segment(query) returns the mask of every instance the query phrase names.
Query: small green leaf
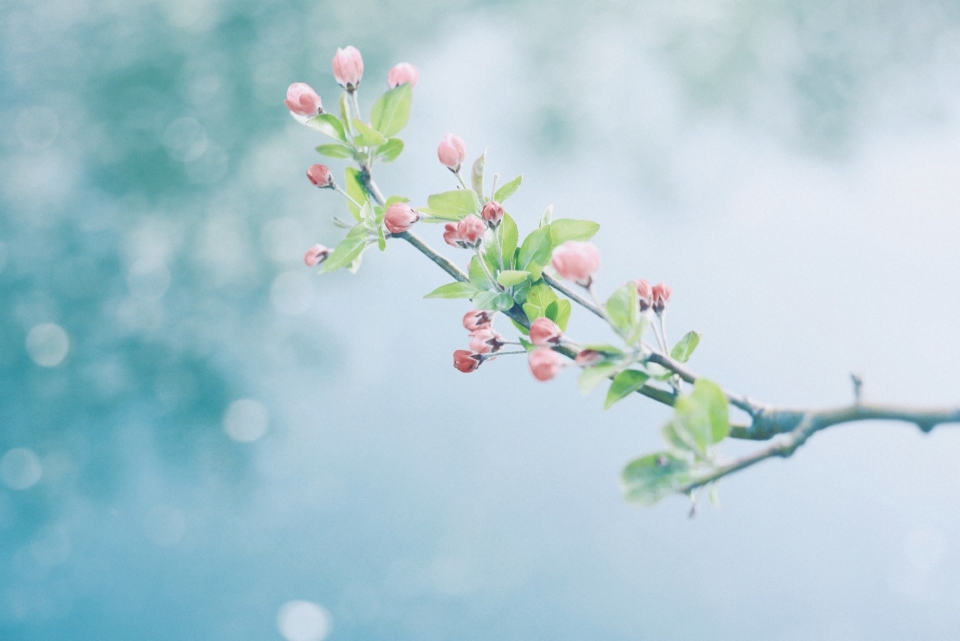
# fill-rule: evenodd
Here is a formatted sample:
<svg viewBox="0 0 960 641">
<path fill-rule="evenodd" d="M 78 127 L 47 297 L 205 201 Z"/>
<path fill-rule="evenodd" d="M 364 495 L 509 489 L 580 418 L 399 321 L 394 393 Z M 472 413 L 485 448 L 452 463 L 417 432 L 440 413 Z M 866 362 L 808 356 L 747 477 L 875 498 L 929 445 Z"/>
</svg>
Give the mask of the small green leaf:
<svg viewBox="0 0 960 641">
<path fill-rule="evenodd" d="M 518 323 L 512 318 L 510 318 L 511 322 L 518 331 L 525 335 L 529 335 L 529 329 Z"/>
<path fill-rule="evenodd" d="M 622 488 L 626 499 L 639 504 L 649 506 L 692 482 L 694 478 L 690 465 L 686 460 L 670 452 L 663 452 L 646 455 L 629 463 L 621 473 Z"/>
<path fill-rule="evenodd" d="M 701 458 L 706 458 L 708 454 L 708 447 L 724 439 L 729 433 L 729 412 L 726 397 L 718 385 L 705 379 L 698 379 L 691 394 L 677 399 L 674 408 L 674 414 L 663 430 L 665 438 L 680 450 L 689 450 Z"/>
<path fill-rule="evenodd" d="M 496 291 L 482 291 L 471 299 L 475 308 L 479 310 L 498 311 L 497 300 L 500 295 L 500 293 Z"/>
<path fill-rule="evenodd" d="M 480 204 L 476 193 L 471 190 L 459 189 L 429 196 L 428 203 L 429 215 L 450 220 L 459 220 L 478 211 Z"/>
<path fill-rule="evenodd" d="M 390 196 L 386 201 L 384 207 L 388 207 L 393 204 L 398 203 L 409 203 L 410 199 L 402 196 L 398 196 Z"/>
<path fill-rule="evenodd" d="M 471 186 L 482 202 L 484 198 L 483 188 L 486 149 L 483 154 L 474 161 L 471 171 Z"/>
<path fill-rule="evenodd" d="M 536 348 L 532 343 L 522 337 L 518 337 L 518 339 L 521 344 L 527 352 L 531 351 Z"/>
<path fill-rule="evenodd" d="M 349 121 L 349 113 L 350 111 L 348 103 L 348 95 L 345 91 L 341 93 L 338 103 L 340 115 L 340 120 L 342 124 L 342 127 L 346 127 L 346 125 Z M 344 135 L 344 140 L 346 140 L 346 135 Z"/>
<path fill-rule="evenodd" d="M 308 119 L 306 123 L 309 127 L 341 142 L 348 142 L 344 127 L 342 123 L 338 118 L 331 114 L 325 113 Z"/>
<path fill-rule="evenodd" d="M 443 298 L 447 299 L 470 298 L 478 294 L 480 290 L 470 282 L 459 282 L 450 283 L 440 286 L 425 296 L 423 298 Z"/>
<path fill-rule="evenodd" d="M 620 358 L 625 355 L 622 349 L 615 346 L 607 344 L 601 344 L 586 344 L 581 346 L 581 349 L 593 351 L 606 355 Z"/>
<path fill-rule="evenodd" d="M 511 287 L 519 284 L 529 279 L 530 277 L 530 273 L 526 271 L 506 270 L 500 272 L 497 276 L 497 281 L 505 287 Z"/>
<path fill-rule="evenodd" d="M 378 147 L 387 143 L 387 138 L 383 136 L 380 132 L 363 122 L 362 120 L 355 118 L 352 122 L 357 134 L 354 138 L 354 142 L 359 146 L 368 147 Z"/>
<path fill-rule="evenodd" d="M 533 279 L 539 278 L 544 266 L 549 262 L 552 250 L 549 227 L 535 229 L 525 238 L 520 249 L 517 268 L 529 271 Z"/>
<path fill-rule="evenodd" d="M 590 367 L 585 368 L 578 379 L 578 385 L 580 390 L 583 395 L 587 395 L 591 392 L 604 381 L 615 374 L 620 365 L 615 362 L 602 362 Z"/>
<path fill-rule="evenodd" d="M 386 142 L 378 147 L 376 153 L 384 162 L 392 162 L 401 154 L 404 148 L 404 144 L 402 140 L 398 138 L 391 138 Z"/>
<path fill-rule="evenodd" d="M 322 265 L 321 273 L 328 273 L 337 270 L 350 264 L 362 253 L 366 246 L 366 239 L 362 236 L 349 236 L 339 244 L 325 261 Z"/>
<path fill-rule="evenodd" d="M 516 191 L 522 182 L 522 173 L 521 175 L 498 188 L 493 196 L 493 200 L 502 203 Z"/>
<path fill-rule="evenodd" d="M 505 213 L 497 229 L 496 237 L 501 249 L 501 253 L 503 262 L 502 269 L 510 269 L 514 266 L 513 261 L 518 242 L 518 229 L 516 224 L 512 217 Z"/>
<path fill-rule="evenodd" d="M 512 297 L 506 293 L 499 293 L 493 302 L 494 306 L 498 311 L 504 312 L 512 308 L 514 304 Z"/>
<path fill-rule="evenodd" d="M 702 334 L 692 331 L 686 334 L 671 350 L 671 357 L 675 360 L 682 363 L 686 363 L 698 345 Z"/>
<path fill-rule="evenodd" d="M 604 306 L 608 316 L 619 334 L 629 342 L 636 330 L 640 317 L 636 286 L 631 282 L 614 291 Z"/>
<path fill-rule="evenodd" d="M 379 227 L 377 231 L 378 231 L 378 247 L 381 252 L 386 250 L 386 241 L 383 229 L 382 227 Z"/>
<path fill-rule="evenodd" d="M 545 227 L 551 224 L 554 206 L 551 204 L 546 208 L 541 217 L 539 227 Z M 554 243 L 554 247 L 557 247 L 556 243 Z"/>
<path fill-rule="evenodd" d="M 360 171 L 352 167 L 348 167 L 345 171 L 345 191 L 352 199 L 361 205 L 365 204 L 368 200 L 366 191 L 363 186 Z M 360 208 L 348 199 L 347 206 L 353 216 L 357 221 L 361 220 L 360 215 Z"/>
<path fill-rule="evenodd" d="M 572 306 L 569 300 L 565 299 L 558 299 L 548 305 L 545 311 L 545 316 L 556 323 L 560 328 L 562 332 L 565 332 L 572 310 Z"/>
<path fill-rule="evenodd" d="M 557 247 L 567 241 L 586 241 L 592 238 L 596 234 L 599 229 L 599 224 L 592 221 L 585 220 L 565 219 L 558 219 L 550 223 L 550 230 L 553 247 Z"/>
<path fill-rule="evenodd" d="M 553 302 L 557 300 L 557 296 L 553 289 L 541 281 L 532 287 L 526 297 L 523 308 L 528 318 L 531 322 L 537 318 L 545 316 L 547 307 Z"/>
<path fill-rule="evenodd" d="M 468 274 L 470 281 L 480 289 L 485 290 L 493 289 L 493 285 L 489 278 L 488 278 L 476 256 L 472 256 L 468 266 Z"/>
<path fill-rule="evenodd" d="M 608 391 L 604 405 L 604 409 L 609 409 L 613 404 L 639 389 L 649 378 L 648 374 L 635 370 L 628 369 L 618 374 L 614 379 Z"/>
<path fill-rule="evenodd" d="M 341 159 L 350 158 L 353 156 L 353 151 L 344 145 L 334 143 L 316 146 L 316 151 L 328 157 Z"/>
<path fill-rule="evenodd" d="M 379 133 L 388 138 L 397 134 L 406 126 L 410 115 L 412 99 L 412 87 L 408 84 L 403 84 L 384 93 L 374 104 L 371 111 L 371 124 Z"/>
</svg>

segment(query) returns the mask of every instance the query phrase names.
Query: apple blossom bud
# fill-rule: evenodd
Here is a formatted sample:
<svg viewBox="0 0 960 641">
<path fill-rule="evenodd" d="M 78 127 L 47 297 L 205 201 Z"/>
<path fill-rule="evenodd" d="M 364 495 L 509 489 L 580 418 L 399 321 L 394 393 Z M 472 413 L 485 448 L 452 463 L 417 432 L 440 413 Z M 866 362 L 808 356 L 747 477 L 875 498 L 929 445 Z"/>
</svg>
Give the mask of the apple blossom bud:
<svg viewBox="0 0 960 641">
<path fill-rule="evenodd" d="M 474 247 L 480 243 L 486 230 L 484 223 L 477 217 L 471 215 L 462 219 L 457 226 L 457 233 L 459 240 L 467 246 Z"/>
<path fill-rule="evenodd" d="M 309 180 L 316 186 L 320 188 L 334 188 L 334 180 L 329 168 L 322 164 L 314 164 L 308 168 L 306 174 Z"/>
<path fill-rule="evenodd" d="M 471 332 L 470 348 L 475 352 L 481 354 L 489 354 L 497 351 L 505 344 L 502 339 L 502 336 L 490 327 L 485 327 Z"/>
<path fill-rule="evenodd" d="M 587 349 L 585 350 L 581 350 L 574 359 L 575 364 L 581 367 L 589 367 L 602 360 L 604 357 L 602 353 L 594 350 Z"/>
<path fill-rule="evenodd" d="M 652 288 L 648 281 L 641 279 L 634 280 L 636 287 L 638 296 L 639 308 L 641 312 L 645 311 L 651 307 L 653 303 L 653 299 Z"/>
<path fill-rule="evenodd" d="M 463 320 L 463 325 L 468 331 L 473 332 L 488 327 L 492 324 L 494 312 L 477 310 L 471 310 L 464 315 Z"/>
<path fill-rule="evenodd" d="M 449 245 L 462 248 L 464 246 L 459 237 L 457 230 L 457 223 L 448 223 L 444 225 L 443 240 Z"/>
<path fill-rule="evenodd" d="M 660 283 L 652 287 L 652 294 L 653 302 L 652 307 L 657 314 L 662 314 L 670 300 L 672 293 L 670 287 L 662 283 Z"/>
<path fill-rule="evenodd" d="M 589 242 L 568 241 L 553 251 L 552 266 L 564 279 L 571 280 L 584 287 L 589 287 L 592 282 L 593 275 L 600 268 L 600 256 L 596 246 Z"/>
<path fill-rule="evenodd" d="M 489 201 L 483 207 L 481 213 L 482 219 L 492 226 L 498 225 L 503 218 L 504 212 L 502 205 L 495 201 Z"/>
<path fill-rule="evenodd" d="M 314 89 L 307 84 L 298 82 L 290 85 L 288 89 L 285 104 L 292 113 L 302 116 L 311 117 L 323 113 L 321 99 Z"/>
<path fill-rule="evenodd" d="M 466 153 L 465 141 L 460 137 L 454 134 L 448 133 L 444 137 L 438 147 L 437 152 L 439 161 L 445 166 L 454 171 L 458 170 L 465 159 Z"/>
<path fill-rule="evenodd" d="M 539 347 L 528 353 L 528 363 L 534 377 L 539 381 L 544 382 L 550 380 L 556 376 L 563 367 L 563 357 L 558 353 L 547 347 Z"/>
<path fill-rule="evenodd" d="M 407 63 L 399 63 L 390 69 L 388 73 L 388 86 L 392 89 L 403 84 L 410 84 L 411 88 L 416 86 L 418 79 L 418 70 L 414 65 Z"/>
<path fill-rule="evenodd" d="M 541 317 L 534 320 L 530 326 L 529 335 L 530 340 L 535 346 L 542 347 L 548 347 L 560 344 L 562 336 L 562 331 L 558 325 L 548 318 Z"/>
<path fill-rule="evenodd" d="M 330 249 L 320 244 L 316 244 L 305 253 L 304 260 L 305 264 L 309 267 L 315 267 L 326 259 L 332 251 Z"/>
<path fill-rule="evenodd" d="M 359 51 L 351 45 L 344 48 L 338 48 L 332 62 L 333 72 L 335 78 L 339 84 L 349 92 L 354 92 L 360 82 L 364 70 L 362 57 Z"/>
<path fill-rule="evenodd" d="M 405 203 L 394 203 L 387 208 L 384 219 L 384 223 L 386 227 L 391 234 L 398 234 L 409 230 L 411 226 L 420 219 L 420 214 Z"/>
<path fill-rule="evenodd" d="M 473 353 L 468 350 L 457 350 L 453 353 L 454 367 L 461 372 L 465 373 L 469 373 L 474 371 L 478 368 L 482 361 L 482 355 Z"/>
</svg>

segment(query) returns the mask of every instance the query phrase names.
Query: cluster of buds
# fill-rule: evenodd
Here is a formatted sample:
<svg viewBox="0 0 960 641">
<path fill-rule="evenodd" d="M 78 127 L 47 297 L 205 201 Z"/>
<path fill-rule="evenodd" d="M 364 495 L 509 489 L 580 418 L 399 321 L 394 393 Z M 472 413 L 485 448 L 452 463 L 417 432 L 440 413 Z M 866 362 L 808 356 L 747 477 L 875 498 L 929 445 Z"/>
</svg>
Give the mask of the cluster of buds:
<svg viewBox="0 0 960 641">
<path fill-rule="evenodd" d="M 671 288 L 663 283 L 651 286 L 649 282 L 643 279 L 639 279 L 635 281 L 637 289 L 640 311 L 646 311 L 651 308 L 657 315 L 662 315 L 671 298 L 672 292 Z"/>
<path fill-rule="evenodd" d="M 486 226 L 483 221 L 475 216 L 471 215 L 462 219 L 457 223 L 447 223 L 444 228 L 443 237 L 445 242 L 449 245 L 462 248 L 476 248 L 480 243 L 486 230 Z"/>
<path fill-rule="evenodd" d="M 454 355 L 454 367 L 465 374 L 476 370 L 482 362 L 500 350 L 505 344 L 501 335 L 492 328 L 494 312 L 476 310 L 471 310 L 463 316 L 463 326 L 468 330 L 470 337 L 470 350 L 455 350 Z"/>
</svg>

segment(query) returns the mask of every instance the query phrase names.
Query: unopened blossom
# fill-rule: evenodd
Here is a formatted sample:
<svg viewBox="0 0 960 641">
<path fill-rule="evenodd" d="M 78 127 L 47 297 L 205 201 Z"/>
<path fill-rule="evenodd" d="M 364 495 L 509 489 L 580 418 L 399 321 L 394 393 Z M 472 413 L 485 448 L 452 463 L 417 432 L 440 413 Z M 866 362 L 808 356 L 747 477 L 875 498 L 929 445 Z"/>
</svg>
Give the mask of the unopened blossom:
<svg viewBox="0 0 960 641">
<path fill-rule="evenodd" d="M 288 109 L 296 115 L 310 117 L 323 113 L 321 98 L 312 87 L 304 83 L 297 82 L 290 85 L 284 102 Z"/>
<path fill-rule="evenodd" d="M 457 229 L 457 223 L 447 223 L 444 227 L 443 238 L 446 243 L 451 246 L 463 248 L 465 245 L 460 239 Z"/>
<path fill-rule="evenodd" d="M 316 244 L 305 252 L 304 261 L 308 267 L 315 267 L 326 259 L 332 251 L 323 245 L 319 244 Z"/>
<path fill-rule="evenodd" d="M 464 315 L 463 320 L 463 325 L 468 331 L 473 332 L 488 327 L 492 324 L 494 312 L 477 310 L 471 310 Z"/>
<path fill-rule="evenodd" d="M 541 317 L 534 320 L 530 327 L 529 336 L 530 340 L 535 346 L 542 347 L 548 347 L 560 344 L 562 336 L 562 331 L 556 323 L 548 318 Z"/>
<path fill-rule="evenodd" d="M 589 287 L 592 282 L 592 278 L 600 266 L 600 256 L 596 246 L 589 242 L 568 241 L 554 250 L 551 263 L 554 269 L 565 279 L 573 281 L 582 286 Z"/>
<path fill-rule="evenodd" d="M 474 353 L 468 350 L 456 350 L 453 354 L 454 367 L 458 370 L 464 373 L 469 373 L 474 371 L 478 368 L 482 361 L 482 355 Z"/>
<path fill-rule="evenodd" d="M 405 203 L 394 203 L 387 208 L 384 219 L 384 223 L 386 227 L 391 234 L 398 234 L 409 230 L 411 226 L 420 219 L 420 214 Z"/>
<path fill-rule="evenodd" d="M 416 67 L 409 63 L 399 63 L 391 68 L 388 73 L 388 85 L 391 89 L 403 84 L 410 84 L 411 88 L 416 86 L 418 79 L 418 71 Z"/>
<path fill-rule="evenodd" d="M 645 311 L 653 306 L 653 289 L 648 281 L 641 279 L 636 279 L 635 283 L 637 291 L 640 311 Z"/>
<path fill-rule="evenodd" d="M 481 354 L 488 354 L 498 351 L 504 344 L 502 336 L 490 327 L 485 327 L 471 332 L 470 348 L 475 352 Z"/>
<path fill-rule="evenodd" d="M 309 180 L 316 186 L 320 188 L 333 188 L 334 184 L 333 178 L 329 168 L 325 165 L 321 164 L 314 164 L 308 168 L 306 174 Z"/>
<path fill-rule="evenodd" d="M 555 377 L 564 366 L 563 358 L 560 354 L 549 348 L 545 347 L 539 347 L 528 353 L 528 363 L 533 376 L 539 381 L 543 382 L 548 381 Z"/>
<path fill-rule="evenodd" d="M 351 92 L 355 90 L 359 84 L 362 77 L 364 68 L 362 57 L 359 51 L 351 45 L 344 48 L 338 48 L 332 62 L 333 73 L 337 82 L 348 91 Z"/>
<path fill-rule="evenodd" d="M 492 226 L 496 226 L 502 219 L 504 214 L 504 210 L 501 204 L 495 201 L 488 201 L 483 207 L 481 213 L 482 219 Z"/>
<path fill-rule="evenodd" d="M 452 170 L 457 171 L 464 161 L 466 154 L 466 150 L 465 141 L 460 137 L 451 133 L 447 133 L 437 148 L 437 153 L 440 163 Z"/>
<path fill-rule="evenodd" d="M 574 360 L 575 364 L 581 367 L 588 367 L 604 359 L 603 353 L 594 350 L 586 349 L 580 351 L 576 356 Z"/>
<path fill-rule="evenodd" d="M 660 283 L 652 287 L 652 294 L 653 302 L 652 307 L 657 314 L 662 314 L 669 302 L 672 294 L 671 288 L 663 283 Z"/>
<path fill-rule="evenodd" d="M 457 233 L 459 240 L 468 246 L 477 246 L 483 237 L 486 227 L 480 219 L 474 216 L 467 216 L 460 221 L 457 226 Z"/>
</svg>

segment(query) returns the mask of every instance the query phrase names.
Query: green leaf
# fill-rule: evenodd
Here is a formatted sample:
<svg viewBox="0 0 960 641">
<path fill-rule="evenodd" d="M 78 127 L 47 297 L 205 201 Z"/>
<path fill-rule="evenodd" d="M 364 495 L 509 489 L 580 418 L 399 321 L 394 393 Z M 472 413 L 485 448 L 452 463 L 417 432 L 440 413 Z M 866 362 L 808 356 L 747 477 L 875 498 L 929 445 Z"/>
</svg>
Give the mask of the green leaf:
<svg viewBox="0 0 960 641">
<path fill-rule="evenodd" d="M 340 118 L 343 128 L 349 121 L 349 113 L 350 111 L 348 103 L 348 92 L 342 92 L 338 101 L 339 106 Z M 346 134 L 343 138 L 346 139 Z"/>
<path fill-rule="evenodd" d="M 639 323 L 640 315 L 636 286 L 630 282 L 615 290 L 604 305 L 608 316 L 619 334 L 630 343 Z"/>
<path fill-rule="evenodd" d="M 505 287 L 511 287 L 519 284 L 529 279 L 530 277 L 530 273 L 526 271 L 504 270 L 497 275 L 497 281 Z"/>
<path fill-rule="evenodd" d="M 408 84 L 403 84 L 384 93 L 374 104 L 371 111 L 371 124 L 379 133 L 388 138 L 397 134 L 406 126 L 410 115 L 412 99 L 412 87 Z"/>
<path fill-rule="evenodd" d="M 468 215 L 476 213 L 480 206 L 479 199 L 474 191 L 459 189 L 429 196 L 428 201 L 429 214 L 435 217 L 451 220 L 459 220 Z"/>
<path fill-rule="evenodd" d="M 525 238 L 520 249 L 517 268 L 529 271 L 533 279 L 538 279 L 545 265 L 549 262 L 552 250 L 549 227 L 535 229 Z"/>
<path fill-rule="evenodd" d="M 362 250 L 347 267 L 347 269 L 350 273 L 355 274 L 358 272 L 362 262 L 363 254 Z M 364 251 L 366 248 L 364 246 Z"/>
<path fill-rule="evenodd" d="M 510 318 L 511 323 L 513 324 L 516 329 L 524 335 L 529 335 L 529 329 L 518 323 L 514 319 Z"/>
<path fill-rule="evenodd" d="M 690 395 L 678 398 L 674 407 L 674 414 L 663 430 L 665 438 L 679 450 L 689 450 L 701 458 L 706 458 L 708 454 L 708 447 L 724 439 L 729 433 L 729 412 L 726 397 L 718 385 L 705 379 L 698 379 Z"/>
<path fill-rule="evenodd" d="M 553 247 L 557 247 L 567 241 L 586 241 L 592 238 L 596 234 L 599 229 L 599 224 L 592 221 L 585 220 L 565 219 L 558 219 L 550 223 L 550 231 Z"/>
<path fill-rule="evenodd" d="M 499 293 L 493 302 L 494 306 L 498 311 L 504 312 L 512 308 L 514 304 L 512 297 L 506 293 Z"/>
<path fill-rule="evenodd" d="M 663 498 L 694 481 L 694 477 L 688 461 L 670 452 L 662 452 L 647 455 L 630 462 L 621 473 L 621 482 L 625 498 L 629 501 L 648 506 L 653 505 Z"/>
<path fill-rule="evenodd" d="M 331 114 L 326 113 L 308 119 L 306 123 L 309 127 L 341 142 L 348 142 L 345 130 L 343 124 L 338 118 Z"/>
<path fill-rule="evenodd" d="M 521 344 L 528 353 L 537 347 L 527 340 L 522 337 L 518 337 L 518 339 Z"/>
<path fill-rule="evenodd" d="M 471 171 L 471 186 L 482 202 L 484 198 L 483 188 L 486 149 L 483 154 L 474 161 Z"/>
<path fill-rule="evenodd" d="M 698 345 L 702 334 L 692 331 L 686 334 L 671 350 L 671 357 L 675 360 L 682 363 L 686 363 Z"/>
<path fill-rule="evenodd" d="M 531 322 L 535 319 L 546 315 L 546 308 L 553 302 L 557 300 L 557 296 L 552 289 L 542 281 L 532 287 L 528 293 L 524 303 L 523 308 L 528 318 Z"/>
<path fill-rule="evenodd" d="M 618 374 L 614 379 L 608 391 L 604 404 L 604 409 L 609 409 L 613 404 L 639 389 L 650 378 L 646 373 L 635 370 L 628 369 Z"/>
<path fill-rule="evenodd" d="M 600 363 L 584 369 L 578 380 L 578 385 L 580 390 L 583 395 L 587 395 L 616 372 L 620 365 L 615 362 L 600 362 Z"/>
<path fill-rule="evenodd" d="M 475 308 L 479 310 L 484 310 L 493 311 L 498 310 L 497 304 L 497 300 L 500 295 L 500 293 L 496 291 L 482 291 L 471 299 Z"/>
<path fill-rule="evenodd" d="M 398 203 L 409 203 L 410 199 L 402 196 L 398 196 L 394 195 L 389 197 L 386 201 L 384 207 L 388 207 L 393 204 Z"/>
<path fill-rule="evenodd" d="M 377 241 L 378 243 L 378 247 L 381 252 L 386 250 L 386 241 L 383 229 L 382 227 L 379 227 L 377 231 L 378 233 L 378 237 Z"/>
<path fill-rule="evenodd" d="M 392 162 L 401 154 L 404 148 L 404 144 L 402 140 L 398 138 L 391 138 L 385 143 L 379 146 L 376 151 L 377 156 L 381 158 L 385 162 Z"/>
<path fill-rule="evenodd" d="M 347 236 L 334 250 L 322 265 L 321 273 L 327 273 L 335 271 L 348 265 L 354 261 L 363 251 L 366 245 L 366 239 L 362 236 Z"/>
<path fill-rule="evenodd" d="M 546 208 L 541 217 L 539 227 L 545 227 L 551 224 L 554 206 L 551 204 Z M 556 246 L 556 243 L 553 244 Z"/>
<path fill-rule="evenodd" d="M 516 224 L 512 217 L 505 213 L 497 229 L 496 236 L 497 240 L 500 245 L 503 264 L 502 269 L 510 269 L 514 266 L 513 261 L 518 242 L 518 229 Z"/>
<path fill-rule="evenodd" d="M 378 131 L 365 123 L 362 120 L 355 118 L 352 122 L 357 134 L 354 138 L 354 143 L 359 146 L 368 147 L 377 147 L 387 143 L 387 138 Z"/>
<path fill-rule="evenodd" d="M 350 158 L 353 156 L 353 151 L 344 145 L 334 143 L 316 146 L 316 151 L 328 157 L 341 159 Z"/>
<path fill-rule="evenodd" d="M 423 298 L 443 298 L 448 299 L 471 298 L 481 291 L 470 282 L 459 282 L 450 283 L 440 286 L 425 296 Z"/>
<path fill-rule="evenodd" d="M 352 166 L 345 169 L 345 191 L 352 199 L 361 205 L 365 204 L 368 200 L 366 191 L 363 186 L 360 171 Z M 359 221 L 360 219 L 360 207 L 356 206 L 353 202 L 347 199 L 347 206 L 354 218 Z"/>
<path fill-rule="evenodd" d="M 516 191 L 522 182 L 522 173 L 521 175 L 498 188 L 493 196 L 493 200 L 502 203 Z"/>
<path fill-rule="evenodd" d="M 565 299 L 558 299 L 548 305 L 545 311 L 545 316 L 556 323 L 560 328 L 562 332 L 565 332 L 572 310 L 572 306 L 569 300 Z"/>
<path fill-rule="evenodd" d="M 468 274 L 470 281 L 480 289 L 485 290 L 489 290 L 493 289 L 493 285 L 489 278 L 488 278 L 476 256 L 472 256 L 468 266 Z"/>
</svg>

